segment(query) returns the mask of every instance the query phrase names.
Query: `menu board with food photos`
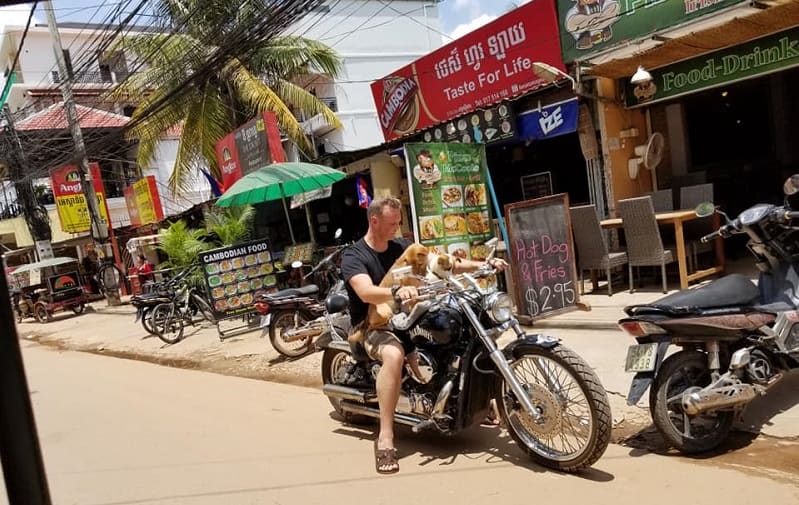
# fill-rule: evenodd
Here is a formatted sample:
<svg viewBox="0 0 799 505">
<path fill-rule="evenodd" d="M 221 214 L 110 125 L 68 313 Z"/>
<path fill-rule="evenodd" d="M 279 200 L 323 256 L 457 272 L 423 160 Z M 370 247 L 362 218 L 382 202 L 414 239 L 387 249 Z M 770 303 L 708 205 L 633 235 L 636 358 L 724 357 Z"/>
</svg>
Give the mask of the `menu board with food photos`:
<svg viewBox="0 0 799 505">
<path fill-rule="evenodd" d="M 217 318 L 222 319 L 239 316 L 254 310 L 253 304 L 259 295 L 275 288 L 277 284 L 276 269 L 266 240 L 261 240 L 207 251 L 200 254 L 200 260 L 203 268 L 208 294 Z"/>
<path fill-rule="evenodd" d="M 315 244 L 312 242 L 297 244 L 286 246 L 283 259 L 283 263 L 290 266 L 295 261 L 299 261 L 304 264 L 308 264 L 312 263 L 313 255 L 315 248 Z"/>
<path fill-rule="evenodd" d="M 435 252 L 452 254 L 465 259 L 484 259 L 489 250 L 482 244 L 493 236 L 491 207 L 488 192 L 485 144 L 410 143 L 405 145 L 412 209 L 415 239 Z"/>
</svg>

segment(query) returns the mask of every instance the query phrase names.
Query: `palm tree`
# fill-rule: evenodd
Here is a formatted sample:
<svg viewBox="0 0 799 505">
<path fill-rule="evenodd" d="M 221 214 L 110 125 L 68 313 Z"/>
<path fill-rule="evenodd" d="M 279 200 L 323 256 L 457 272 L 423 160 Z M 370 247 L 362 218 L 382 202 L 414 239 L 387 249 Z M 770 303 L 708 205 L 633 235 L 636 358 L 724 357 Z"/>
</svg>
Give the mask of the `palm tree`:
<svg viewBox="0 0 799 505">
<path fill-rule="evenodd" d="M 139 140 L 137 159 L 138 166 L 149 166 L 155 158 L 157 145 L 170 129 L 182 126 L 176 161 L 169 181 L 170 189 L 178 195 L 189 190 L 192 177 L 200 167 L 209 167 L 214 176 L 221 179 L 213 145 L 242 123 L 265 111 L 273 111 L 283 132 L 305 153 L 311 153 L 311 145 L 293 112 L 302 112 L 309 116 L 320 114 L 327 123 L 340 129 L 341 123 L 332 111 L 314 95 L 295 83 L 299 77 L 320 73 L 336 78 L 341 66 L 341 59 L 331 48 L 319 42 L 292 35 L 272 36 L 264 34 L 265 20 L 271 15 L 260 1 L 239 2 L 231 0 L 159 0 L 158 12 L 169 25 L 182 27 L 176 34 L 142 34 L 124 37 L 114 50 L 122 49 L 146 63 L 146 70 L 133 74 L 113 92 L 115 99 L 143 97 L 133 115 L 128 135 Z M 253 34 L 260 34 L 260 42 L 252 43 Z M 242 53 L 237 53 L 237 47 L 245 47 Z M 213 62 L 212 71 L 208 71 L 209 62 Z"/>
<path fill-rule="evenodd" d="M 167 229 L 163 231 L 157 247 L 168 256 L 168 260 L 162 265 L 170 268 L 183 269 L 196 263 L 200 253 L 211 248 L 210 244 L 202 240 L 208 235 L 203 229 L 190 229 L 184 220 L 179 220 L 169 225 Z"/>
<path fill-rule="evenodd" d="M 255 209 L 251 206 L 245 205 L 222 208 L 216 207 L 212 207 L 209 211 L 206 217 L 206 226 L 218 239 L 219 245 L 224 246 L 230 246 L 245 241 L 250 237 L 251 223 L 255 215 Z"/>
</svg>

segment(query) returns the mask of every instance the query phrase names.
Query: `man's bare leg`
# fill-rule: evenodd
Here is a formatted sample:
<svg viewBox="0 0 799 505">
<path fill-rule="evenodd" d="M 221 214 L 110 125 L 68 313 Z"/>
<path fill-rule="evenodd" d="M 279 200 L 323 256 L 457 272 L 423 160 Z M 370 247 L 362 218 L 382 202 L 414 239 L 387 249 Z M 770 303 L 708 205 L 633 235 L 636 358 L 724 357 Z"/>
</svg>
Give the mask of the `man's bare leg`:
<svg viewBox="0 0 799 505">
<path fill-rule="evenodd" d="M 379 354 L 381 363 L 381 367 L 378 373 L 376 385 L 380 415 L 377 443 L 377 449 L 389 449 L 394 448 L 394 414 L 399 398 L 402 370 L 404 362 L 404 352 L 400 342 L 389 342 L 380 346 Z M 390 470 L 387 466 L 380 469 Z"/>
</svg>

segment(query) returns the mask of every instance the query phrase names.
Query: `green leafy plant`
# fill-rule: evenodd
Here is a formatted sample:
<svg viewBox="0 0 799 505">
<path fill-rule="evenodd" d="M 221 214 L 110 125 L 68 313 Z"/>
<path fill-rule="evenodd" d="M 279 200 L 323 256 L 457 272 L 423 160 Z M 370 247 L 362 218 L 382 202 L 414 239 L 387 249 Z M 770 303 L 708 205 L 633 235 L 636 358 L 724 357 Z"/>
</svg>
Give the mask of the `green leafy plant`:
<svg viewBox="0 0 799 505">
<path fill-rule="evenodd" d="M 255 215 L 255 209 L 250 205 L 223 208 L 215 207 L 211 208 L 206 216 L 205 224 L 209 231 L 216 236 L 220 246 L 228 246 L 243 242 L 250 238 L 251 225 Z"/>
<path fill-rule="evenodd" d="M 168 268 L 184 268 L 197 262 L 200 253 L 211 248 L 210 244 L 203 240 L 207 235 L 206 231 L 201 229 L 189 229 L 185 221 L 180 220 L 171 224 L 167 229 L 163 231 L 157 247 L 167 255 L 168 259 L 163 265 Z"/>
</svg>

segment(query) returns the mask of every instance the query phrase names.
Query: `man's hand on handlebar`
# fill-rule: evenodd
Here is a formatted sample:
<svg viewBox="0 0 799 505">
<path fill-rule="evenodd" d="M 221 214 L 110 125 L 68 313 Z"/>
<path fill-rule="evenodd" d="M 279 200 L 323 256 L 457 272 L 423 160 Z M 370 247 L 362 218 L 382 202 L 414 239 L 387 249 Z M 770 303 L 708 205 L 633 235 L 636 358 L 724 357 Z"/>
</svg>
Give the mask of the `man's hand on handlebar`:
<svg viewBox="0 0 799 505">
<path fill-rule="evenodd" d="M 419 295 L 417 288 L 413 286 L 402 286 L 394 291 L 393 295 L 396 301 L 403 303 L 410 301 L 418 297 Z"/>
<path fill-rule="evenodd" d="M 485 262 L 486 265 L 500 272 L 504 271 L 504 269 L 509 265 L 506 261 L 500 258 L 491 258 Z"/>
</svg>

